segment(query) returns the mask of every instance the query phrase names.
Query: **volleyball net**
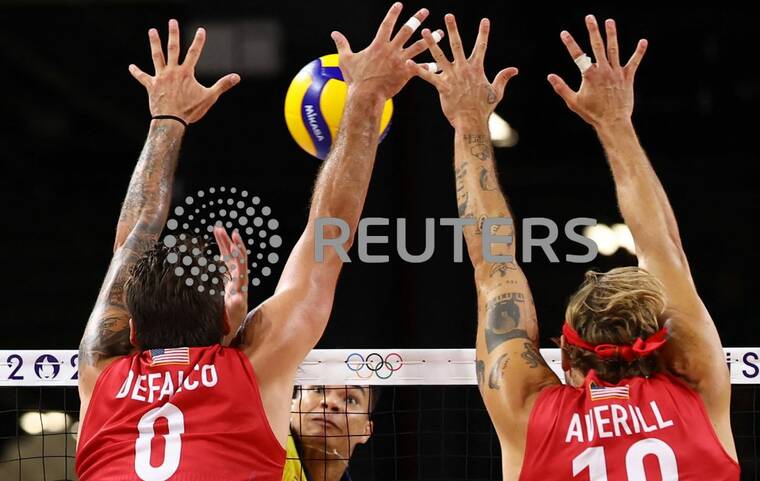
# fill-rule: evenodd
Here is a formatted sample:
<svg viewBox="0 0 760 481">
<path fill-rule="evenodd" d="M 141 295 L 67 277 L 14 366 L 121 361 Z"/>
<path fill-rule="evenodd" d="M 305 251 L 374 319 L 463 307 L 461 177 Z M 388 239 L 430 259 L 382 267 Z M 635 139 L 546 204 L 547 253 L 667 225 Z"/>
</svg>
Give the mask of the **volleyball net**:
<svg viewBox="0 0 760 481">
<path fill-rule="evenodd" d="M 292 404 L 291 432 L 299 457 L 288 461 L 291 469 L 301 470 L 299 479 L 308 480 L 308 470 L 345 469 L 344 480 L 502 480 L 499 442 L 478 392 L 474 361 L 475 349 L 343 349 L 312 351 L 299 368 Z M 0 481 L 76 480 L 74 469 L 76 441 L 79 419 L 79 403 L 77 391 L 77 352 L 68 350 L 0 350 Z M 760 361 L 760 348 L 726 348 L 726 360 L 732 383 L 732 421 L 743 480 L 758 480 L 758 453 Z M 563 380 L 558 349 L 541 349 L 542 355 Z"/>
</svg>

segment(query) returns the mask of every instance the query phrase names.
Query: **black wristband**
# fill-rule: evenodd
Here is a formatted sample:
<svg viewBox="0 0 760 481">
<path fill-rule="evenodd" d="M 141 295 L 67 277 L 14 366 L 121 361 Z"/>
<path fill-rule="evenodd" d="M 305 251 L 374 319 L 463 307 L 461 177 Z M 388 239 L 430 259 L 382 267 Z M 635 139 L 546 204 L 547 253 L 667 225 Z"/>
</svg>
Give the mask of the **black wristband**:
<svg viewBox="0 0 760 481">
<path fill-rule="evenodd" d="M 152 116 L 152 119 L 156 120 L 165 119 L 169 119 L 177 121 L 181 123 L 186 128 L 188 127 L 188 123 L 186 121 L 179 117 L 172 115 L 155 115 L 157 116 Z"/>
</svg>

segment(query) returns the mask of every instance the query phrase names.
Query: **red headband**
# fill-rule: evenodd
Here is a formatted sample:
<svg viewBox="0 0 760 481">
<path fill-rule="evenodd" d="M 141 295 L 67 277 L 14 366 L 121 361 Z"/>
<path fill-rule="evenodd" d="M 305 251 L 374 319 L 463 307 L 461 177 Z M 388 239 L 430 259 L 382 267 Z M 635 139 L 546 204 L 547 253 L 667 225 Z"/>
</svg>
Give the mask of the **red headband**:
<svg viewBox="0 0 760 481">
<path fill-rule="evenodd" d="M 667 339 L 668 331 L 665 326 L 645 340 L 638 338 L 630 345 L 601 344 L 593 345 L 584 340 L 566 321 L 562 329 L 565 340 L 568 344 L 593 352 L 600 358 L 607 358 L 620 357 L 629 362 L 635 359 L 649 356 L 663 345 L 664 345 Z"/>
</svg>

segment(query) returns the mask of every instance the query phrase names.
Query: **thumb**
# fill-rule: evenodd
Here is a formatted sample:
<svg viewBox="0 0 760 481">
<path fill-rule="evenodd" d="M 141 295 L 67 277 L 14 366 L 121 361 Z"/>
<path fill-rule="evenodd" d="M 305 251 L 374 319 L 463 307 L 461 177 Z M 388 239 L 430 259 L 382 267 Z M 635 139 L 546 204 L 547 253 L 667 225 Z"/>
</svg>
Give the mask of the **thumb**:
<svg viewBox="0 0 760 481">
<path fill-rule="evenodd" d="M 504 98 L 503 97 L 506 86 L 510 79 L 518 74 L 518 69 L 514 67 L 510 67 L 500 71 L 494 79 L 492 86 L 494 89 L 498 99 Z"/>
<path fill-rule="evenodd" d="M 331 34 L 331 38 L 332 38 L 336 46 L 339 56 L 348 55 L 352 54 L 352 52 L 348 41 L 344 35 L 337 31 L 333 31 Z"/>
<path fill-rule="evenodd" d="M 573 90 L 569 88 L 565 81 L 562 78 L 555 74 L 550 74 L 547 79 L 553 88 L 556 93 L 569 105 L 572 103 L 576 94 Z"/>
<path fill-rule="evenodd" d="M 229 90 L 240 82 L 240 76 L 237 74 L 228 74 L 217 81 L 210 89 L 218 96 L 224 93 Z"/>
</svg>

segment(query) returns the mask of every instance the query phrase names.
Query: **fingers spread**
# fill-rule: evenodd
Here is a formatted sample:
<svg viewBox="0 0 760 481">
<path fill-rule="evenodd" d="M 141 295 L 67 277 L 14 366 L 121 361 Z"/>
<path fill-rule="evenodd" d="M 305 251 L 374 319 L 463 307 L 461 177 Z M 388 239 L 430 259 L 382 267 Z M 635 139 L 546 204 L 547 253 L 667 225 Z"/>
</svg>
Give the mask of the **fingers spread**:
<svg viewBox="0 0 760 481">
<path fill-rule="evenodd" d="M 431 84 L 435 87 L 438 88 L 440 82 L 439 78 L 435 73 L 431 71 L 430 64 L 418 64 L 411 60 L 407 60 L 406 65 L 414 74 Z"/>
<path fill-rule="evenodd" d="M 404 59 L 411 59 L 428 49 L 427 41 L 424 38 L 417 41 L 410 46 L 404 50 Z M 444 31 L 439 29 L 432 33 L 431 36 L 436 44 L 444 37 Z"/>
<path fill-rule="evenodd" d="M 458 29 L 455 18 L 453 14 L 447 14 L 445 17 L 445 21 L 449 36 L 450 44 L 454 61 L 465 62 L 465 57 L 461 39 Z"/>
<path fill-rule="evenodd" d="M 605 21 L 607 44 L 607 57 L 611 66 L 615 68 L 620 66 L 618 43 L 616 25 L 613 19 L 609 19 Z"/>
<path fill-rule="evenodd" d="M 509 80 L 518 74 L 518 69 L 514 67 L 510 67 L 500 71 L 494 79 L 492 86 L 495 92 L 496 96 L 495 101 L 500 101 L 501 98 L 503 98 L 504 91 Z"/>
<path fill-rule="evenodd" d="M 400 2 L 396 2 L 389 9 L 376 34 L 375 40 L 386 42 L 390 40 L 394 27 L 402 9 L 402 5 Z"/>
<path fill-rule="evenodd" d="M 641 39 L 638 43 L 635 51 L 628 62 L 625 67 L 625 72 L 627 77 L 632 78 L 635 74 L 637 69 L 646 51 L 649 42 L 645 39 Z"/>
<path fill-rule="evenodd" d="M 172 18 L 169 22 L 169 36 L 167 46 L 167 65 L 178 65 L 179 49 L 179 29 L 178 22 Z"/>
<path fill-rule="evenodd" d="M 597 65 L 607 65 L 608 63 L 603 40 L 596 20 L 593 15 L 586 15 L 586 23 L 589 34 L 592 49 Z"/>
<path fill-rule="evenodd" d="M 478 34 L 475 45 L 471 54 L 470 59 L 475 62 L 482 64 L 488 44 L 488 40 L 490 29 L 490 22 L 487 18 L 483 18 L 480 23 Z"/>
<path fill-rule="evenodd" d="M 183 65 L 187 65 L 191 68 L 195 67 L 201 54 L 203 47 L 205 43 L 206 35 L 205 29 L 199 27 L 192 43 L 187 52 Z"/>
<path fill-rule="evenodd" d="M 145 87 L 148 88 L 150 84 L 150 76 L 133 64 L 129 65 L 129 71 L 132 76 Z"/>
<path fill-rule="evenodd" d="M 432 34 L 428 29 L 424 29 L 422 32 L 423 39 L 426 41 L 427 47 L 436 62 L 441 69 L 445 70 L 449 68 L 451 64 L 450 63 L 441 49 L 437 44 Z"/>
<path fill-rule="evenodd" d="M 333 31 L 331 34 L 331 38 L 332 38 L 336 46 L 337 52 L 338 50 L 339 57 L 344 56 L 351 55 L 352 53 L 349 42 L 343 34 L 337 31 Z"/>
<path fill-rule="evenodd" d="M 228 74 L 217 81 L 210 89 L 218 96 L 224 93 L 236 85 L 240 82 L 240 76 L 237 74 Z"/>
<path fill-rule="evenodd" d="M 402 48 L 403 46 L 426 18 L 430 14 L 427 9 L 424 8 L 420 10 L 403 25 L 391 43 L 398 48 Z"/>
<path fill-rule="evenodd" d="M 574 101 L 576 94 L 573 90 L 569 88 L 565 81 L 562 78 L 555 74 L 550 74 L 547 79 L 557 94 L 570 106 Z"/>
<path fill-rule="evenodd" d="M 570 33 L 566 31 L 561 31 L 560 37 L 563 43 L 566 47 L 570 55 L 574 60 L 580 57 L 584 54 L 582 50 Z"/>
<path fill-rule="evenodd" d="M 163 52 L 159 35 L 156 29 L 152 28 L 148 31 L 149 35 L 149 38 L 151 50 L 151 54 L 155 71 L 155 75 L 162 71 L 165 66 L 165 60 Z"/>
</svg>

